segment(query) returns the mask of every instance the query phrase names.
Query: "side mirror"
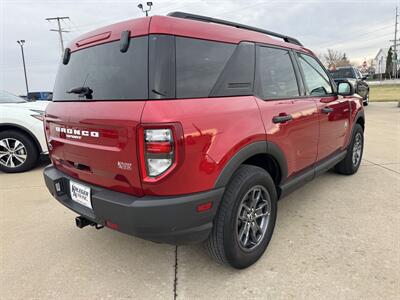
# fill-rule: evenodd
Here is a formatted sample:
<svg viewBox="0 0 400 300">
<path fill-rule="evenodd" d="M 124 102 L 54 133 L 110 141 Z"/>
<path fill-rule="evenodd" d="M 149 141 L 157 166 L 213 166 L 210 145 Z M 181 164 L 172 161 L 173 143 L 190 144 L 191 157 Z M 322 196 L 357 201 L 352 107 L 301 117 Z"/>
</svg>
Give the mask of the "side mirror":
<svg viewBox="0 0 400 300">
<path fill-rule="evenodd" d="M 337 85 L 338 95 L 345 96 L 349 96 L 354 94 L 354 89 L 352 85 L 352 84 L 347 81 L 340 81 L 342 82 L 338 82 Z"/>
</svg>

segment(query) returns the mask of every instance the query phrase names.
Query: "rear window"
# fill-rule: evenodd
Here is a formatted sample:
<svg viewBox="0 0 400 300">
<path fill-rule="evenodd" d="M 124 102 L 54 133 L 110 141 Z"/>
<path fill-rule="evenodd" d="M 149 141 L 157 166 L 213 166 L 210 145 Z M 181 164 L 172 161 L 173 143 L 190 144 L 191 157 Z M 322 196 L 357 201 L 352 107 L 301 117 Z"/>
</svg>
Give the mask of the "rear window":
<svg viewBox="0 0 400 300">
<path fill-rule="evenodd" d="M 352 69 L 350 68 L 345 68 L 343 69 L 339 69 L 330 71 L 331 74 L 334 79 L 345 78 L 355 78 L 355 74 L 354 74 Z"/>
<path fill-rule="evenodd" d="M 115 100 L 138 99 L 148 99 L 148 36 L 142 37 L 132 38 L 127 52 L 123 53 L 120 50 L 120 41 L 113 42 L 80 50 L 72 53 L 68 65 L 61 64 L 59 68 L 54 89 L 53 101 L 87 100 L 85 98 L 75 93 L 68 93 L 68 91 L 86 86 L 92 90 L 92 98 L 96 100 Z"/>
</svg>

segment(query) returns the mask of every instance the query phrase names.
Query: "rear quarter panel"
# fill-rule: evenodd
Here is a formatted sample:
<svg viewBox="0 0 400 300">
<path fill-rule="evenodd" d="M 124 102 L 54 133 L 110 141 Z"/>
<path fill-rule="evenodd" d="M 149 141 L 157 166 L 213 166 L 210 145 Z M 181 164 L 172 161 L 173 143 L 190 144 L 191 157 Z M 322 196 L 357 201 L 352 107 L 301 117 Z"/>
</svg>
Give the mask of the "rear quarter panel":
<svg viewBox="0 0 400 300">
<path fill-rule="evenodd" d="M 262 141 L 266 139 L 265 132 L 258 107 L 253 97 L 242 97 L 163 100 L 147 101 L 143 113 L 141 123 L 145 124 L 177 122 L 181 124 L 184 132 L 184 158 L 180 160 L 176 169 L 163 179 L 154 183 L 148 182 L 141 183 L 145 194 L 154 195 L 172 195 L 193 193 L 212 189 L 223 168 L 238 150 L 247 145 L 257 141 Z"/>
</svg>

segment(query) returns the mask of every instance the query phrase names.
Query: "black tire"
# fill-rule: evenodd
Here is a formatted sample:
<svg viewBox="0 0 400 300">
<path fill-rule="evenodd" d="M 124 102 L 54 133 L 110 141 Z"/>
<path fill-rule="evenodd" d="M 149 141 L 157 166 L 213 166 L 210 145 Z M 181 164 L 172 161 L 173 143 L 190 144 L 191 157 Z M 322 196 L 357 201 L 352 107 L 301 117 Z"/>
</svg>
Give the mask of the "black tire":
<svg viewBox="0 0 400 300">
<path fill-rule="evenodd" d="M 363 106 L 368 106 L 369 104 L 369 90 L 366 96 L 364 100 L 363 98 Z"/>
<path fill-rule="evenodd" d="M 351 175 L 357 172 L 359 168 L 362 158 L 364 146 L 364 134 L 363 129 L 360 124 L 355 124 L 354 131 L 353 129 L 352 139 L 348 147 L 346 156 L 345 157 L 342 161 L 335 166 L 335 171 L 340 174 L 349 175 Z M 353 161 L 353 154 L 355 150 L 354 144 L 358 142 L 357 141 L 357 136 L 360 136 L 361 140 L 361 151 L 359 155 L 358 154 L 358 159 L 356 163 Z"/>
<path fill-rule="evenodd" d="M 11 139 L 16 140 L 23 144 L 26 157 L 25 161 L 19 165 L 15 167 L 7 167 L 4 163 L 0 162 L 0 171 L 8 173 L 17 173 L 27 171 L 33 168 L 37 163 L 39 157 L 39 153 L 35 143 L 29 136 L 19 131 L 13 130 L 8 130 L 0 132 L 0 141 L 7 139 Z M 4 152 L 4 147 L 0 147 L 0 151 L 2 148 Z"/>
<path fill-rule="evenodd" d="M 253 264 L 262 256 L 266 249 L 272 236 L 275 225 L 277 210 L 277 194 L 275 185 L 270 175 L 264 169 L 254 166 L 246 165 L 242 165 L 235 173 L 227 187 L 214 222 L 213 230 L 206 242 L 206 247 L 211 256 L 221 263 L 226 264 L 238 269 L 242 269 L 248 267 Z M 255 187 L 263 187 L 262 191 L 268 193 L 270 203 L 269 207 L 269 218 L 263 235 L 260 236 L 259 242 L 253 245 L 254 249 L 243 249 L 238 238 L 238 221 L 239 209 L 243 209 L 242 202 L 243 198 Z"/>
</svg>

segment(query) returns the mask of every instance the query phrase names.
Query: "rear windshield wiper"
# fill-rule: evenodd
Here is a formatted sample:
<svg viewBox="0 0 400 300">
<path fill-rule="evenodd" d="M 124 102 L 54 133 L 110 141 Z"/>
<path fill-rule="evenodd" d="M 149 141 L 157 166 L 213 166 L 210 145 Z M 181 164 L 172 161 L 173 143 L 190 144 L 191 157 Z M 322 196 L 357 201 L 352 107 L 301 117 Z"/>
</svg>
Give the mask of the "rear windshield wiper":
<svg viewBox="0 0 400 300">
<path fill-rule="evenodd" d="M 86 97 L 86 99 L 92 99 L 93 90 L 88 87 L 85 87 L 84 86 L 80 87 L 74 88 L 68 91 L 65 91 L 69 94 L 78 94 L 80 98 L 81 97 Z"/>
</svg>

